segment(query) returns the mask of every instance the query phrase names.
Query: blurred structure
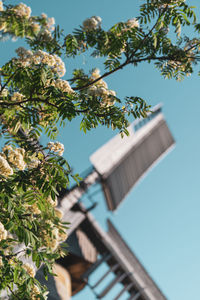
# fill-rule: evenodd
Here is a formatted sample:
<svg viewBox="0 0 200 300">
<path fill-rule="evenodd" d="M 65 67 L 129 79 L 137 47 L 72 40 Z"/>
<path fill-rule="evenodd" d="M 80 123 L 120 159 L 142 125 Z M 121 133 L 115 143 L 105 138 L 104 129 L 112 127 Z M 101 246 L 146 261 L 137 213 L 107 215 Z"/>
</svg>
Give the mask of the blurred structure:
<svg viewBox="0 0 200 300">
<path fill-rule="evenodd" d="M 157 105 L 153 110 L 153 113 L 149 114 L 147 118 L 134 122 L 129 128 L 129 136 L 122 139 L 120 135 L 117 135 L 95 152 L 90 158 L 90 159 L 96 170 L 100 175 L 103 189 L 107 204 L 109 210 L 115 210 L 124 199 L 133 186 L 145 175 L 147 171 L 165 155 L 174 145 L 174 140 L 171 134 L 161 111 L 161 105 Z"/>
<path fill-rule="evenodd" d="M 129 300 L 133 299 L 144 300 L 166 300 L 165 296 L 162 293 L 125 242 L 109 219 L 107 221 L 108 231 L 104 232 L 91 214 L 86 211 L 82 204 L 77 204 L 63 217 L 69 220 L 73 214 L 73 219 L 78 226 L 69 234 L 68 243 L 70 246 L 69 255 L 59 260 L 58 263 L 68 270 L 72 281 L 72 295 L 74 295 L 83 288 L 87 284 L 91 289 L 95 298 L 102 299 L 107 296 L 108 293 L 118 285 L 121 285 L 121 290 L 111 300 L 118 300 L 122 295 L 127 294 Z M 90 284 L 90 279 L 97 270 L 98 278 L 94 284 Z M 102 274 L 100 274 L 102 270 L 101 268 L 102 264 L 107 270 Z M 113 277 L 111 281 L 108 280 L 111 273 Z M 101 292 L 96 291 L 103 286 Z"/>
<path fill-rule="evenodd" d="M 68 300 L 71 295 L 75 295 L 87 285 L 90 287 L 95 299 L 104 299 L 111 292 L 115 291 L 116 285 L 121 286 L 116 295 L 108 299 L 113 300 L 123 299 L 130 300 L 166 300 L 166 298 L 128 246 L 110 220 L 107 219 L 108 231 L 104 232 L 89 211 L 93 208 L 85 209 L 84 205 L 80 202 L 81 198 L 91 185 L 98 182 L 102 185 L 107 205 L 109 210 L 115 210 L 124 199 L 130 190 L 147 172 L 156 163 L 174 146 L 174 140 L 169 130 L 161 110 L 161 106 L 159 105 L 154 108 L 152 113 L 145 119 L 134 122 L 129 128 L 130 136 L 123 139 L 118 135 L 112 139 L 91 156 L 91 161 L 94 167 L 84 176 L 84 179 L 79 186 L 75 186 L 64 195 L 60 201 L 59 208 L 64 212 L 63 220 L 71 223 L 68 232 L 69 238 L 66 240 L 69 246 L 69 255 L 56 261 L 59 265 L 57 267 L 58 277 L 49 283 L 47 285 L 51 284 L 51 290 L 48 299 L 51 300 L 57 299 Z M 95 283 L 90 283 L 94 273 L 98 275 Z M 37 276 L 43 276 L 40 269 Z M 103 266 L 104 272 L 101 275 Z M 112 280 L 109 279 L 112 274 Z"/>
</svg>

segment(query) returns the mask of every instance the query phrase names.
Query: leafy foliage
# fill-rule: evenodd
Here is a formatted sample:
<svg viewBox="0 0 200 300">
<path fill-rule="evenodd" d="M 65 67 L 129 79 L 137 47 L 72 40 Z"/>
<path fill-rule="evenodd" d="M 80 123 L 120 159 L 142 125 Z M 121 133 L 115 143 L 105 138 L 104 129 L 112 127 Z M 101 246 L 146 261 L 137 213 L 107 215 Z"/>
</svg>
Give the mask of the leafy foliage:
<svg viewBox="0 0 200 300">
<path fill-rule="evenodd" d="M 54 140 L 65 122 L 81 116 L 80 129 L 86 132 L 100 125 L 117 129 L 122 135 L 127 133 L 128 117 L 145 118 L 151 107 L 140 96 L 128 96 L 120 100 L 115 91 L 110 90 L 104 80 L 113 73 L 131 64 L 132 68 L 145 61 L 154 64 L 165 78 L 173 78 L 180 80 L 192 73 L 195 64 L 199 62 L 200 41 L 199 37 L 200 25 L 196 21 L 195 12 L 182 0 L 147 0 L 141 5 L 139 17 L 123 22 L 119 22 L 106 31 L 101 27 L 101 18 L 95 16 L 84 21 L 81 27 L 66 35 L 59 26 L 53 27 L 53 20 L 45 15 L 31 17 L 31 9 L 24 4 L 12 5 L 3 5 L 0 1 L 0 37 L 24 38 L 28 49 L 20 48 L 16 50 L 17 56 L 1 66 L 0 99 L 0 133 L 6 145 L 0 154 L 0 291 L 6 291 L 11 299 L 45 299 L 47 294 L 45 288 L 40 285 L 34 277 L 34 269 L 44 265 L 45 276 L 52 271 L 54 260 L 65 254 L 61 242 L 66 239 L 67 224 L 63 223 L 61 212 L 55 208 L 60 191 L 68 185 L 70 175 L 77 181 L 81 178 L 74 175 L 67 161 L 62 157 L 63 145 L 57 142 L 52 142 L 45 146 L 40 145 L 38 141 L 41 135 L 45 135 Z M 91 59 L 103 58 L 104 74 L 94 68 L 88 73 L 81 69 L 75 69 L 69 81 L 60 78 L 65 75 L 65 66 L 61 58 L 63 54 L 68 59 L 75 58 L 80 54 L 85 52 L 91 55 Z M 189 26 L 198 36 L 190 38 L 181 34 L 181 30 Z M 22 262 L 25 256 L 34 264 L 29 267 Z"/>
</svg>

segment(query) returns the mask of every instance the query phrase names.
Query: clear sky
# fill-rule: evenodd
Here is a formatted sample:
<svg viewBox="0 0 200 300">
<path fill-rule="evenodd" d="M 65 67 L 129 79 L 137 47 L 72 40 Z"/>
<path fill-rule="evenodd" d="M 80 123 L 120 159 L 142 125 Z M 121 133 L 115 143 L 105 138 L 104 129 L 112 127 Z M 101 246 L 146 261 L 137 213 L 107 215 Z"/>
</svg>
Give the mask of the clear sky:
<svg viewBox="0 0 200 300">
<path fill-rule="evenodd" d="M 134 189 L 119 208 L 113 215 L 108 213 L 102 196 L 98 195 L 99 204 L 94 214 L 105 229 L 105 218 L 109 217 L 147 270 L 162 290 L 169 300 L 181 300 L 200 299 L 199 293 L 200 279 L 200 201 L 199 197 L 200 177 L 200 95 L 199 90 L 200 78 L 195 74 L 181 82 L 169 81 L 162 78 L 157 70 L 152 65 L 141 64 L 138 68 L 128 67 L 124 70 L 114 74 L 106 80 L 110 89 L 115 90 L 119 97 L 130 96 L 140 96 L 146 99 L 149 104 L 154 105 L 160 102 L 164 104 L 163 110 L 166 119 L 176 141 L 176 148 L 144 178 Z M 31 6 L 34 14 L 47 13 L 49 17 L 54 16 L 57 24 L 64 28 L 66 33 L 71 33 L 74 28 L 79 26 L 83 20 L 96 14 L 102 17 L 104 27 L 108 28 L 118 21 L 125 21 L 138 15 L 138 8 L 141 0 L 127 0 L 123 1 L 115 0 L 75 0 L 71 1 L 61 0 L 56 1 L 48 0 L 23 1 Z M 94 151 L 108 140 L 115 133 L 105 128 L 99 128 L 85 134 L 79 130 L 79 120 L 75 120 L 61 131 L 58 140 L 65 144 L 65 156 L 73 166 L 75 171 L 80 173 L 90 166 L 89 157 Z M 79 67 L 87 70 L 97 66 L 103 71 L 102 66 L 91 60 L 86 56 L 82 54 L 76 62 L 72 60 L 66 63 L 67 72 L 64 78 L 70 78 L 72 68 Z M 16 43 L 6 42 L 1 45 L 1 64 L 14 54 L 14 50 L 22 43 L 18 40 Z M 82 293 L 76 296 L 73 300 L 93 300 L 94 296 L 87 289 Z M 198 6 L 197 14 L 199 18 L 200 0 L 189 0 L 189 4 Z"/>
</svg>

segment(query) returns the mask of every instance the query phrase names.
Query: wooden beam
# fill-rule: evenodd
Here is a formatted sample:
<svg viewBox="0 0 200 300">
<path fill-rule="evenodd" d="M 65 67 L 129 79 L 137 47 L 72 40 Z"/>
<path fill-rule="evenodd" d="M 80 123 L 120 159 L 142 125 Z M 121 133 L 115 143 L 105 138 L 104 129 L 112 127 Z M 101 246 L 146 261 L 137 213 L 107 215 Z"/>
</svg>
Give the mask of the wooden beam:
<svg viewBox="0 0 200 300">
<path fill-rule="evenodd" d="M 100 265 L 104 262 L 108 261 L 112 256 L 110 253 L 104 253 L 106 254 L 102 255 L 102 257 L 98 260 L 83 274 L 82 279 L 85 280 L 89 277 L 89 275 L 97 269 L 99 265 Z"/>
<path fill-rule="evenodd" d="M 120 274 L 112 280 L 108 286 L 97 296 L 98 299 L 102 299 L 113 287 L 116 284 L 124 279 L 127 275 L 126 273 L 121 273 L 123 274 Z"/>
<path fill-rule="evenodd" d="M 97 287 L 111 272 L 113 272 L 120 266 L 119 263 L 117 263 L 111 267 L 100 279 L 96 282 L 97 283 L 92 286 L 93 289 Z"/>
<path fill-rule="evenodd" d="M 124 292 L 129 291 L 130 288 L 133 287 L 133 283 L 132 282 L 129 284 L 124 286 L 122 290 L 120 292 L 113 300 L 117 300 L 121 297 Z"/>
<path fill-rule="evenodd" d="M 137 294 L 131 295 L 130 296 L 127 300 L 135 300 L 139 299 L 140 295 L 141 297 L 141 292 L 139 292 L 135 293 Z"/>
</svg>

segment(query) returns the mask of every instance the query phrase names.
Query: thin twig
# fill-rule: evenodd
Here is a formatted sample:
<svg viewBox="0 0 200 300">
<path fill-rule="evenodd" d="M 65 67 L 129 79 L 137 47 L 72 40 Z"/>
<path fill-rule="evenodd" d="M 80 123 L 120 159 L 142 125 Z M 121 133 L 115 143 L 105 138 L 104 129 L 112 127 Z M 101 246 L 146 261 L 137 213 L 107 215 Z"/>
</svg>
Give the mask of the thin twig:
<svg viewBox="0 0 200 300">
<path fill-rule="evenodd" d="M 21 298 L 20 298 L 16 295 L 14 293 L 8 284 L 8 288 L 12 294 L 15 298 L 21 300 Z"/>
<path fill-rule="evenodd" d="M 2 92 L 7 85 L 16 74 L 18 71 L 17 69 L 9 78 L 6 82 L 1 88 L 0 92 Z"/>
</svg>

